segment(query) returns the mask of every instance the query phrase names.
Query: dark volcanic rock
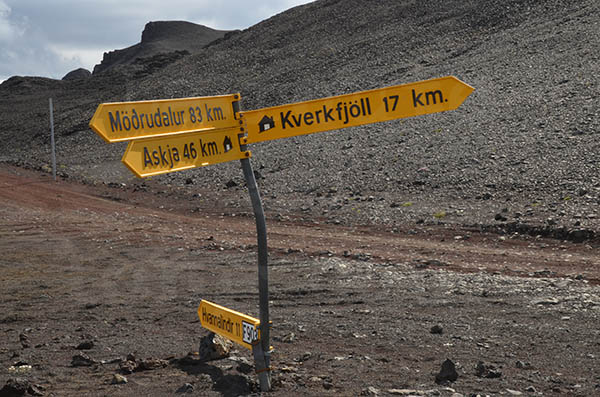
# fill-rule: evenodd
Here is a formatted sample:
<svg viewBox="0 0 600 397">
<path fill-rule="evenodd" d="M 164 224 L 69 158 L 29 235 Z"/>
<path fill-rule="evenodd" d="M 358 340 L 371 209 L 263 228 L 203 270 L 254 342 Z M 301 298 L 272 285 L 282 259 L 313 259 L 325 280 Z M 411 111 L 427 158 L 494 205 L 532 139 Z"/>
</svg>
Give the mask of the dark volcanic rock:
<svg viewBox="0 0 600 397">
<path fill-rule="evenodd" d="M 63 80 L 77 80 L 86 79 L 92 76 L 92 73 L 88 70 L 84 68 L 78 68 L 66 74 L 62 79 Z"/>
<path fill-rule="evenodd" d="M 449 382 L 453 382 L 458 379 L 458 375 L 455 364 L 451 360 L 447 359 L 442 363 L 440 372 L 436 375 L 435 380 L 437 384 L 443 384 Z"/>
<path fill-rule="evenodd" d="M 130 47 L 105 53 L 101 63 L 94 67 L 94 74 L 108 70 L 115 66 L 132 64 L 142 58 L 150 58 L 162 54 L 173 54 L 165 56 L 172 60 L 175 56 L 187 53 L 196 53 L 210 43 L 223 37 L 228 31 L 215 30 L 205 26 L 183 21 L 158 21 L 147 23 L 142 33 L 141 42 Z"/>
</svg>

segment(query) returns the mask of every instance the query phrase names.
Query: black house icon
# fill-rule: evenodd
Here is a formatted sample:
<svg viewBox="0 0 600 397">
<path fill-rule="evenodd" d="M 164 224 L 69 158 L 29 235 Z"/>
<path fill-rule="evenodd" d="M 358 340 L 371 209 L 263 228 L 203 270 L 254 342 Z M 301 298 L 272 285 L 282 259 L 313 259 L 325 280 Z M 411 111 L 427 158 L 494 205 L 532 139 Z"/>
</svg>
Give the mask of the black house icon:
<svg viewBox="0 0 600 397">
<path fill-rule="evenodd" d="M 223 144 L 225 154 L 226 153 L 231 150 L 233 149 L 232 140 L 227 136 L 226 135 Z"/>
<path fill-rule="evenodd" d="M 275 127 L 275 123 L 272 117 L 265 115 L 260 121 L 258 125 L 259 125 L 259 132 L 263 132 Z"/>
</svg>

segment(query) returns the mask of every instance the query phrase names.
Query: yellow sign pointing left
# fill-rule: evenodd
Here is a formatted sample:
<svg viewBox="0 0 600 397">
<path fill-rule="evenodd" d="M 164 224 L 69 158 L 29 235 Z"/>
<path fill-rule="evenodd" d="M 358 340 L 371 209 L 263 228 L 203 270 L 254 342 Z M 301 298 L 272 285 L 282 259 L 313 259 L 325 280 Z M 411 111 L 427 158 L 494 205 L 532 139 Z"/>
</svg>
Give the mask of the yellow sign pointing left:
<svg viewBox="0 0 600 397">
<path fill-rule="evenodd" d="M 238 117 L 235 103 L 241 99 L 239 93 L 221 96 L 185 98 L 147 101 L 106 103 L 100 104 L 89 124 L 91 129 L 109 143 L 152 137 L 228 128 L 238 125 Z"/>
<path fill-rule="evenodd" d="M 225 337 L 242 346 L 252 350 L 252 345 L 260 339 L 259 320 L 205 300 L 202 300 L 198 309 L 198 314 L 202 327 Z"/>
<path fill-rule="evenodd" d="M 250 157 L 250 152 L 241 150 L 239 140 L 240 134 L 244 134 L 239 127 L 209 132 L 190 133 L 172 136 L 136 140 L 130 142 L 122 159 L 123 163 L 138 177 L 145 177 L 225 162 Z"/>
</svg>

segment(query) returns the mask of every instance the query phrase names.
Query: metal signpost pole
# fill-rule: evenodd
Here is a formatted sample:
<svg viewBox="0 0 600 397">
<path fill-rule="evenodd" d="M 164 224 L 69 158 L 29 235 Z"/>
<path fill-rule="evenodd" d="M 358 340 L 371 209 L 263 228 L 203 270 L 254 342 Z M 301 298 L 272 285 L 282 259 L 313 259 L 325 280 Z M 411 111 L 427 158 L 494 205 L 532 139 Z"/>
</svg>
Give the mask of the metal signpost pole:
<svg viewBox="0 0 600 397">
<path fill-rule="evenodd" d="M 52 163 L 52 168 L 53 178 L 55 182 L 56 180 L 56 154 L 55 147 L 54 128 L 53 109 L 53 105 L 52 98 L 49 98 L 49 105 L 50 119 L 51 137 L 51 141 Z"/>
<path fill-rule="evenodd" d="M 268 275 L 268 262 L 267 241 L 266 222 L 260 196 L 251 164 L 248 158 L 240 159 L 244 175 L 247 184 L 256 220 L 258 245 L 258 264 L 259 286 L 259 301 L 260 339 L 253 349 L 256 369 L 259 379 L 261 391 L 270 391 L 270 337 Z M 241 150 L 247 150 L 243 146 Z"/>
</svg>

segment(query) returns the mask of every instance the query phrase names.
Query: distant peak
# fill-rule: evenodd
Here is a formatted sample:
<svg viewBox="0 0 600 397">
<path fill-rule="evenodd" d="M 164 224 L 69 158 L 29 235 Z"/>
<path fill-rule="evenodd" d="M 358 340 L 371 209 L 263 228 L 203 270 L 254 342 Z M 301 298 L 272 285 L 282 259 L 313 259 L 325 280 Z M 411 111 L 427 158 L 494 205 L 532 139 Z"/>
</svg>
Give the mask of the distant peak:
<svg viewBox="0 0 600 397">
<path fill-rule="evenodd" d="M 146 24 L 142 34 L 141 42 L 146 43 L 183 36 L 187 36 L 201 33 L 216 32 L 218 31 L 205 26 L 184 21 L 151 21 Z"/>
</svg>

